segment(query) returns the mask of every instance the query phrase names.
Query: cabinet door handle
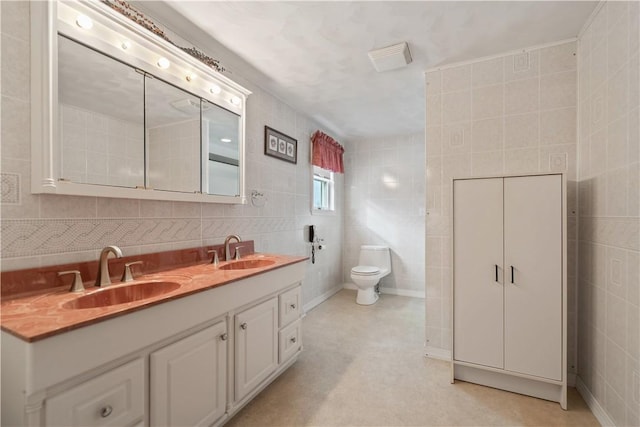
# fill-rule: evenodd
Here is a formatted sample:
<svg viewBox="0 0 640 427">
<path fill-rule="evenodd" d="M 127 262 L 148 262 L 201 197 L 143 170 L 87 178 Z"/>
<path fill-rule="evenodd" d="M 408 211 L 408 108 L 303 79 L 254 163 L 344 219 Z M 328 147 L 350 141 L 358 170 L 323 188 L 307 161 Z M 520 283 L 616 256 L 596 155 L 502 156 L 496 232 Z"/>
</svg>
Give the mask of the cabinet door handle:
<svg viewBox="0 0 640 427">
<path fill-rule="evenodd" d="M 247 328 L 247 323 L 245 322 L 241 324 L 240 323 L 240 328 L 244 330 L 248 329 Z"/>
<path fill-rule="evenodd" d="M 224 334 L 220 335 L 220 339 L 223 341 L 226 341 L 228 338 L 228 334 L 226 333 L 222 333 Z"/>
<path fill-rule="evenodd" d="M 495 268 L 495 281 L 498 282 L 498 266 L 496 263 Z"/>
<path fill-rule="evenodd" d="M 296 337 L 292 337 L 291 339 L 290 337 L 290 342 L 292 343 L 296 343 L 297 340 Z"/>
<path fill-rule="evenodd" d="M 292 309 L 296 309 L 296 304 L 290 304 L 290 308 Z"/>
<path fill-rule="evenodd" d="M 103 407 L 100 412 L 101 417 L 105 418 L 109 416 L 112 413 L 113 409 L 111 405 L 106 405 L 108 406 Z"/>
<path fill-rule="evenodd" d="M 511 284 L 514 284 L 514 268 L 513 266 L 509 267 L 511 268 Z"/>
</svg>

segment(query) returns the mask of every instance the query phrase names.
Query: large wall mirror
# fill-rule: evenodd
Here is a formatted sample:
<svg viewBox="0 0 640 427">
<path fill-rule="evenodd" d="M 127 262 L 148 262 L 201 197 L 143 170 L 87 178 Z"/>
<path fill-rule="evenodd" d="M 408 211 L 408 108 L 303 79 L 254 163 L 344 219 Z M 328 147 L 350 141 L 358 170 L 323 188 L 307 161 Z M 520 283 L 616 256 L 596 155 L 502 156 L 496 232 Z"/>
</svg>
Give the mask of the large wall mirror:
<svg viewBox="0 0 640 427">
<path fill-rule="evenodd" d="M 99 2 L 36 2 L 32 6 L 32 27 L 41 29 L 41 37 L 33 37 L 32 73 L 37 73 L 41 83 L 35 86 L 32 105 L 42 106 L 32 113 L 32 140 L 34 151 L 32 173 L 32 192 L 168 200 L 180 200 L 231 203 L 244 203 L 244 149 L 245 101 L 250 92 L 158 37 L 136 26 Z M 96 24 L 86 26 L 86 19 Z"/>
<path fill-rule="evenodd" d="M 128 187 L 144 186 L 144 76 L 133 68 L 99 53 L 65 37 L 58 36 L 58 115 L 60 170 L 60 177 L 78 183 Z"/>
</svg>

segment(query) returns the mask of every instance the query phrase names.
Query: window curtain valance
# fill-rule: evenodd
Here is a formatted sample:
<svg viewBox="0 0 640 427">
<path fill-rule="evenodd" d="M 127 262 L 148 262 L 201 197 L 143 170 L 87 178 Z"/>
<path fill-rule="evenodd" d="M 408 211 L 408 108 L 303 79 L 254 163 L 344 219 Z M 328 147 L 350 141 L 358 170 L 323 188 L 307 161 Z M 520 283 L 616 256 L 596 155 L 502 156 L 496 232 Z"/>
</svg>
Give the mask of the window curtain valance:
<svg viewBox="0 0 640 427">
<path fill-rule="evenodd" d="M 318 130 L 313 135 L 311 139 L 312 143 L 312 164 L 319 167 L 338 173 L 344 173 L 344 169 L 343 158 L 344 148 L 336 141 L 333 138 Z"/>
</svg>

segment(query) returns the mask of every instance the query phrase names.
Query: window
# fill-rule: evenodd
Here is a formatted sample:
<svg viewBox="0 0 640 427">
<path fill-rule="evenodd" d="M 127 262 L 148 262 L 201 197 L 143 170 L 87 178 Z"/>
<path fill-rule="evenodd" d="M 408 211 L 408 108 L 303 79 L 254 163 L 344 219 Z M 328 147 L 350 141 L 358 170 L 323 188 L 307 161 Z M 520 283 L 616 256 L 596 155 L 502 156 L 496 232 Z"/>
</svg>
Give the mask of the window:
<svg viewBox="0 0 640 427">
<path fill-rule="evenodd" d="M 334 173 L 316 166 L 313 166 L 313 211 L 334 211 Z"/>
</svg>

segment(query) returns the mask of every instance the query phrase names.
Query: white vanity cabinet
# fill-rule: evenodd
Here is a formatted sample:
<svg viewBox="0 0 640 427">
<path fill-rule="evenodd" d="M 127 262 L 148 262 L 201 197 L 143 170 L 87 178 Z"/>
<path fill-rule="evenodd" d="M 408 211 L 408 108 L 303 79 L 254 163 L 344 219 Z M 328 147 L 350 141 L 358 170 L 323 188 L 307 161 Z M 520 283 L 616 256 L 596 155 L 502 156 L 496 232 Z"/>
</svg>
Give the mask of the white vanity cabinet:
<svg viewBox="0 0 640 427">
<path fill-rule="evenodd" d="M 566 410 L 566 184 L 562 174 L 540 175 L 453 180 L 453 326 L 453 344 L 452 377 L 560 402 Z"/>
<path fill-rule="evenodd" d="M 301 294 L 301 281 L 305 274 L 306 262 L 297 262 L 234 282 L 32 342 L 26 342 L 2 330 L 2 426 L 212 426 L 222 425 L 271 382 L 295 362 L 302 348 L 298 334 L 295 347 L 287 346 L 287 358 L 282 358 L 283 347 L 278 343 L 281 331 L 279 307 L 282 295 Z M 289 325 L 300 325 L 301 310 L 297 303 L 295 315 L 288 313 Z"/>
<path fill-rule="evenodd" d="M 155 426 L 209 426 L 225 414 L 226 406 L 227 345 L 228 339 L 226 320 L 222 320 L 206 329 L 191 335 L 150 354 L 150 425 Z"/>
<path fill-rule="evenodd" d="M 273 298 L 244 310 L 235 315 L 235 399 L 237 403 L 251 392 L 275 370 L 286 363 L 302 350 L 301 331 L 301 286 L 298 285 L 280 294 L 277 298 Z"/>
</svg>

